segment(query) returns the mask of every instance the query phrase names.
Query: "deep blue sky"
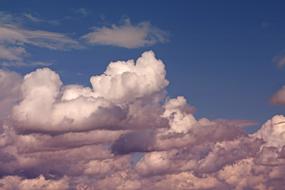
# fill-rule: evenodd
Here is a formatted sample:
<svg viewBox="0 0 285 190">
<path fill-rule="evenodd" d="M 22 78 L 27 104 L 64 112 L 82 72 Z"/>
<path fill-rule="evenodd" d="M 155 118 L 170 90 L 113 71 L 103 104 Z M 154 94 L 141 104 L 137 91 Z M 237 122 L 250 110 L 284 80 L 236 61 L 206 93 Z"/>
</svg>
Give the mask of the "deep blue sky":
<svg viewBox="0 0 285 190">
<path fill-rule="evenodd" d="M 40 18 L 48 20 L 62 20 L 59 25 L 52 25 L 45 23 L 28 23 L 26 27 L 68 34 L 74 38 L 78 38 L 90 31 L 90 27 L 108 24 L 119 24 L 124 18 L 128 18 L 135 24 L 144 21 L 149 21 L 153 25 L 169 33 L 169 42 L 147 47 L 132 49 L 97 45 L 78 50 L 63 51 L 55 51 L 33 47 L 29 47 L 29 52 L 34 58 L 54 62 L 51 67 L 61 74 L 64 83 L 77 83 L 89 85 L 89 77 L 94 74 L 102 73 L 111 60 L 123 60 L 131 58 L 137 58 L 144 50 L 153 50 L 158 57 L 162 59 L 167 66 L 167 77 L 171 83 L 168 88 L 170 96 L 184 95 L 188 101 L 197 108 L 196 116 L 212 118 L 247 119 L 257 120 L 260 124 L 276 113 L 285 114 L 284 107 L 271 105 L 270 98 L 285 82 L 285 68 L 278 68 L 272 61 L 273 57 L 285 51 L 285 1 L 245 1 L 190 1 L 139 1 L 75 1 L 65 0 L 57 1 L 53 0 L 45 1 L 32 0 L 26 1 L 0 0 L 0 10 L 13 14 L 29 13 Z M 32 67 L 17 67 L 9 69 L 25 73 L 36 69 Z M 80 8 L 85 8 L 89 14 L 85 16 L 80 15 L 75 12 Z"/>
</svg>

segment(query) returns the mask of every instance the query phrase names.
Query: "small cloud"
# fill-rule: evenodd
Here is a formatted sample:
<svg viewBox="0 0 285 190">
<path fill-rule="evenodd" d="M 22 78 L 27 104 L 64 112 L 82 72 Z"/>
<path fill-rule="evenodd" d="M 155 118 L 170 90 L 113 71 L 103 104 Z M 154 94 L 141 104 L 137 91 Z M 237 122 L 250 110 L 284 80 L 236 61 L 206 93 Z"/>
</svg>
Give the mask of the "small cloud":
<svg viewBox="0 0 285 190">
<path fill-rule="evenodd" d="M 29 13 L 25 13 L 23 14 L 24 18 L 25 18 L 32 22 L 37 23 L 45 23 L 53 25 L 59 25 L 62 19 L 56 20 L 52 20 L 48 19 L 50 20 L 43 19 L 33 15 L 34 14 Z"/>
<path fill-rule="evenodd" d="M 54 63 L 54 62 L 40 61 L 34 61 L 29 65 L 34 66 L 47 67 L 53 65 Z"/>
<path fill-rule="evenodd" d="M 136 25 L 132 24 L 129 19 L 126 19 L 123 24 L 119 25 L 113 25 L 109 27 L 105 26 L 101 27 L 94 27 L 94 31 L 91 32 L 83 36 L 82 38 L 91 44 L 108 45 L 127 48 L 138 48 L 146 46 L 150 46 L 159 43 L 164 43 L 168 41 L 168 34 L 164 31 L 150 24 L 150 22 L 142 22 Z"/>
<path fill-rule="evenodd" d="M 80 9 L 75 9 L 74 12 L 82 16 L 84 16 L 84 17 L 89 15 L 90 13 L 90 11 L 84 8 L 78 8 Z"/>
<path fill-rule="evenodd" d="M 257 122 L 253 120 L 237 119 L 217 119 L 212 121 L 214 123 L 212 124 L 219 125 L 223 125 L 228 126 L 239 127 L 244 128 L 254 126 L 258 124 Z"/>
<path fill-rule="evenodd" d="M 279 55 L 274 56 L 272 62 L 273 60 L 274 65 L 275 64 L 280 68 L 284 66 L 285 64 L 285 51 L 282 52 L 278 54 Z"/>
<path fill-rule="evenodd" d="M 43 22 L 44 20 L 34 16 L 33 15 L 29 13 L 25 13 L 24 16 L 25 17 L 33 22 Z"/>
<path fill-rule="evenodd" d="M 280 89 L 272 96 L 271 101 L 273 104 L 278 105 L 284 105 L 285 103 L 285 86 L 284 86 Z"/>
</svg>

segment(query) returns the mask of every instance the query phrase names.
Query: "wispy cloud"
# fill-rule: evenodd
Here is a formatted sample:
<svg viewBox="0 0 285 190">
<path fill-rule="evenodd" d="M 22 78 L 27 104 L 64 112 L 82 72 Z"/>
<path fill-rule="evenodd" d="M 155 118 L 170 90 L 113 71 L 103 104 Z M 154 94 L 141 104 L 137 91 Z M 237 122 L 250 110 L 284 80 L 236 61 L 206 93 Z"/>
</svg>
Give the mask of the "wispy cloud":
<svg viewBox="0 0 285 190">
<path fill-rule="evenodd" d="M 74 13 L 78 14 L 84 17 L 89 15 L 91 12 L 85 8 L 80 8 L 72 10 L 74 11 Z"/>
<path fill-rule="evenodd" d="M 19 62 L 23 61 L 23 59 L 25 56 L 27 54 L 25 49 L 21 47 L 7 47 L 3 45 L 0 45 L 0 60 L 14 61 Z"/>
<path fill-rule="evenodd" d="M 285 64 L 285 52 L 282 52 L 278 54 L 279 55 L 274 56 L 272 62 L 273 60 L 274 65 L 275 64 L 280 68 L 284 66 Z"/>
<path fill-rule="evenodd" d="M 127 48 L 137 48 L 146 46 L 150 46 L 159 43 L 164 43 L 168 41 L 168 33 L 152 25 L 148 22 L 142 22 L 136 25 L 132 24 L 129 19 L 126 19 L 123 24 L 119 25 L 106 26 L 100 27 L 94 27 L 92 32 L 91 32 L 81 37 L 91 44 L 108 45 Z"/>
<path fill-rule="evenodd" d="M 82 46 L 75 40 L 65 34 L 53 32 L 42 30 L 36 30 L 30 29 L 24 26 L 25 22 L 19 17 L 13 17 L 13 15 L 7 14 L 1 12 L 1 15 L 3 15 L 0 20 L 0 60 L 2 64 L 9 65 L 7 63 L 11 62 L 11 65 L 25 65 L 25 59 L 30 55 L 27 49 L 27 45 L 50 49 L 55 50 L 67 50 L 79 48 Z M 31 19 L 35 22 L 44 22 L 44 21 L 29 15 L 29 19 Z"/>
<path fill-rule="evenodd" d="M 23 16 L 30 21 L 36 23 L 44 23 L 54 25 L 59 25 L 61 21 L 61 19 L 55 20 L 49 20 L 40 18 L 30 13 L 24 13 Z"/>
</svg>

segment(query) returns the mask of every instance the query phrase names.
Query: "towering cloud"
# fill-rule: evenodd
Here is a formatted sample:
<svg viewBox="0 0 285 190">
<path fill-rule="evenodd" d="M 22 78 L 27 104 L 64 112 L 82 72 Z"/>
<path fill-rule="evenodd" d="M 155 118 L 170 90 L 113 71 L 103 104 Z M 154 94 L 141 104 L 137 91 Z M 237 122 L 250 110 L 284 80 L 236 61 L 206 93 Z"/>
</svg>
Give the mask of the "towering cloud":
<svg viewBox="0 0 285 190">
<path fill-rule="evenodd" d="M 191 109 L 188 105 L 185 98 L 180 96 L 175 99 L 171 99 L 166 102 L 164 106 L 165 110 L 162 116 L 166 118 L 168 118 L 171 129 L 175 132 L 186 132 L 197 123 L 196 119 L 194 117 L 191 113 Z"/>
<path fill-rule="evenodd" d="M 271 119 L 266 122 L 254 135 L 264 140 L 265 141 L 267 146 L 271 146 L 281 148 L 285 145 L 285 117 L 282 115 L 276 115 Z"/>
<path fill-rule="evenodd" d="M 210 120 L 206 118 L 198 119 L 194 118 L 194 108 L 189 105 L 184 97 L 168 98 L 166 92 L 167 82 L 165 67 L 162 61 L 156 58 L 153 52 L 149 51 L 142 54 L 137 60 L 111 62 L 103 74 L 90 77 L 91 87 L 87 87 L 79 85 L 64 85 L 56 72 L 46 68 L 39 69 L 27 74 L 23 77 L 17 73 L 0 70 L 0 121 L 0 189 L 10 190 L 19 189 L 50 189 L 54 190 L 85 189 L 122 189 L 127 190 L 156 189 L 160 190 L 211 189 L 227 190 L 232 189 L 240 190 L 247 189 L 280 189 L 284 188 L 285 164 L 285 120 L 283 115 L 275 116 L 264 124 L 258 131 L 252 134 L 248 134 L 243 131 L 243 126 L 252 125 L 253 121 L 239 120 Z"/>
<path fill-rule="evenodd" d="M 25 76 L 21 88 L 22 98 L 20 103 L 13 108 L 13 119 L 17 122 L 19 127 L 39 131 L 68 131 L 72 130 L 77 131 L 101 127 L 119 127 L 123 125 L 128 125 L 128 122 L 139 113 L 140 106 L 144 106 L 149 101 L 158 104 L 165 88 L 169 84 L 165 77 L 165 72 L 164 65 L 161 61 L 156 59 L 153 52 L 146 52 L 135 62 L 132 60 L 125 62 L 122 61 L 111 63 L 103 75 L 92 76 L 90 80 L 93 88 L 74 85 L 63 86 L 59 76 L 53 71 L 47 68 L 37 70 Z"/>
</svg>

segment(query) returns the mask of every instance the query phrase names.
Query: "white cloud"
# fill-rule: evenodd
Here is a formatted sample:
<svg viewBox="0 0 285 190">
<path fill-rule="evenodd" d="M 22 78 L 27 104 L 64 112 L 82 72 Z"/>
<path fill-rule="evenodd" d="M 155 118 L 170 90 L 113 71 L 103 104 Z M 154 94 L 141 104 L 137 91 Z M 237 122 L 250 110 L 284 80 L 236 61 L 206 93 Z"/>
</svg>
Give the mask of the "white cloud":
<svg viewBox="0 0 285 190">
<path fill-rule="evenodd" d="M 137 98 L 146 97 L 162 91 L 168 85 L 168 81 L 165 78 L 166 73 L 164 64 L 160 60 L 156 59 L 153 52 L 149 51 L 142 54 L 142 55 L 135 63 L 133 60 L 112 62 L 109 64 L 104 74 L 97 76 L 92 76 L 90 80 L 93 87 L 97 95 L 117 103 L 131 102 Z"/>
<path fill-rule="evenodd" d="M 94 31 L 93 31 L 81 37 L 91 44 L 108 45 L 127 48 L 136 48 L 153 45 L 159 43 L 163 43 L 168 41 L 167 33 L 153 26 L 148 22 L 142 22 L 134 26 L 129 20 L 125 20 L 125 22 L 121 25 L 113 25 L 110 27 L 94 27 Z"/>
<path fill-rule="evenodd" d="M 267 146 L 271 146 L 278 147 L 279 149 L 285 146 L 285 117 L 282 115 L 276 115 L 271 119 L 269 120 L 264 124 L 262 126 L 254 135 L 256 137 L 263 139 L 266 143 Z"/>
<path fill-rule="evenodd" d="M 168 100 L 165 104 L 164 107 L 165 107 L 165 111 L 162 116 L 163 117 L 168 118 L 171 129 L 175 132 L 182 133 L 186 133 L 192 127 L 196 125 L 198 125 L 197 121 L 191 113 L 193 111 L 189 106 L 185 98 L 181 96 L 177 97 L 178 98 Z"/>
<path fill-rule="evenodd" d="M 129 125 L 128 122 L 132 123 L 134 117 L 140 120 L 139 116 L 145 117 L 139 112 L 140 108 L 144 110 L 146 109 L 143 104 L 133 103 L 143 99 L 153 99 L 154 104 L 160 101 L 158 94 L 162 93 L 169 82 L 165 78 L 165 70 L 164 65 L 161 60 L 156 59 L 153 52 L 145 52 L 135 63 L 133 60 L 125 61 L 112 62 L 107 68 L 104 74 L 96 76 L 92 76 L 90 80 L 93 88 L 76 85 L 63 86 L 61 81 L 59 75 L 47 68 L 37 70 L 25 76 L 21 88 L 23 99 L 13 110 L 13 118 L 18 122 L 20 127 L 36 130 L 56 131 L 75 130 L 79 131 L 91 128 L 112 126 Z M 141 122 L 146 121 L 143 118 Z M 37 110 L 41 110 L 40 114 Z"/>
<path fill-rule="evenodd" d="M 63 85 L 59 76 L 56 72 L 46 68 L 36 70 L 22 77 L 18 74 L 12 72 L 0 70 L 0 115 L 3 122 L 0 123 L 0 189 L 101 189 L 127 189 L 131 190 L 150 189 L 166 190 L 205 189 L 237 190 L 250 189 L 280 189 L 284 188 L 285 164 L 284 158 L 285 153 L 284 116 L 276 116 L 264 124 L 256 133 L 249 135 L 243 131 L 242 126 L 251 125 L 253 121 L 239 120 L 210 120 L 206 118 L 198 119 L 194 117 L 193 108 L 189 105 L 184 97 L 170 98 L 166 97 L 165 89 L 168 83 L 163 62 L 155 57 L 154 52 L 145 52 L 136 60 L 112 62 L 103 74 L 91 77 L 91 87 L 86 87 L 79 85 Z"/>
</svg>

